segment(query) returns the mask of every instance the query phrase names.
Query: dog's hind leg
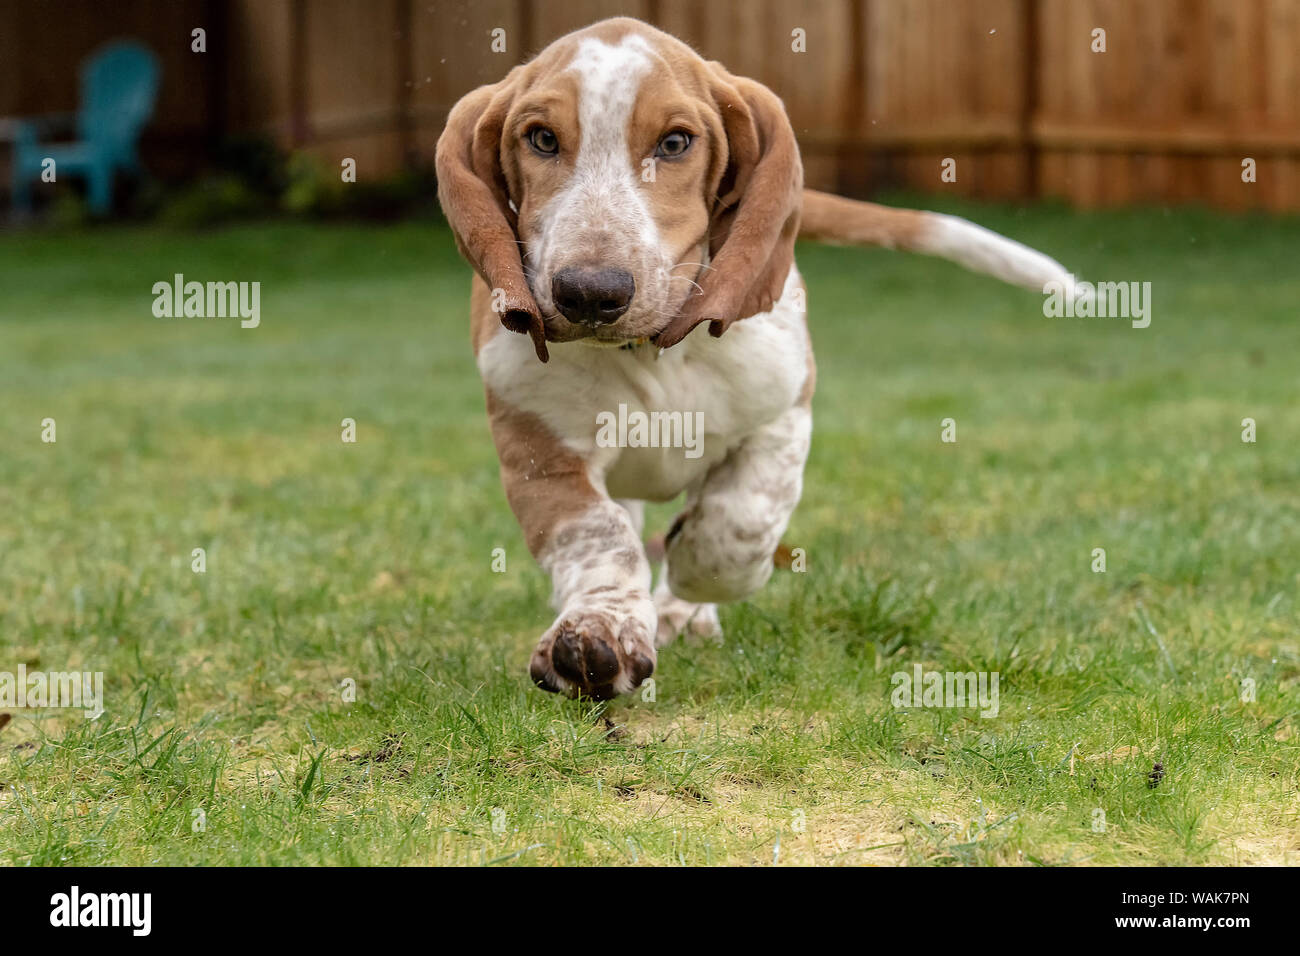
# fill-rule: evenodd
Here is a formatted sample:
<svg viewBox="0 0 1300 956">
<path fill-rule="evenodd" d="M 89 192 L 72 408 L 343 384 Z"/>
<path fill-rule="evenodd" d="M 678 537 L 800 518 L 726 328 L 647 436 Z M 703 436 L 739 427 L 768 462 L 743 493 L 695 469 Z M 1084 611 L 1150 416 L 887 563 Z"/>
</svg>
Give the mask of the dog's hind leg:
<svg viewBox="0 0 1300 956">
<path fill-rule="evenodd" d="M 659 566 L 659 578 L 652 595 L 658 614 L 658 623 L 655 643 L 657 647 L 665 646 L 683 632 L 720 641 L 722 633 L 716 604 L 698 604 L 683 600 L 672 594 L 662 569 L 664 554 L 664 535 L 656 535 L 646 545 L 647 558 L 652 567 Z M 641 536 L 644 530 L 644 501 L 629 499 L 617 499 L 617 503 L 627 510 L 637 534 Z"/>
<path fill-rule="evenodd" d="M 658 624 L 656 636 L 656 646 L 661 647 L 669 643 L 682 633 L 721 642 L 723 635 L 717 605 L 713 603 L 694 603 L 676 596 L 669 587 L 666 573 L 662 573 L 653 592 L 653 597 L 658 615 Z"/>
<path fill-rule="evenodd" d="M 672 595 L 685 601 L 701 604 L 745 599 L 764 585 L 773 571 L 773 556 L 801 494 L 803 469 L 809 449 L 811 432 L 811 409 L 804 401 L 755 431 L 708 472 L 704 479 L 688 492 L 686 504 L 666 536 L 667 583 Z"/>
</svg>

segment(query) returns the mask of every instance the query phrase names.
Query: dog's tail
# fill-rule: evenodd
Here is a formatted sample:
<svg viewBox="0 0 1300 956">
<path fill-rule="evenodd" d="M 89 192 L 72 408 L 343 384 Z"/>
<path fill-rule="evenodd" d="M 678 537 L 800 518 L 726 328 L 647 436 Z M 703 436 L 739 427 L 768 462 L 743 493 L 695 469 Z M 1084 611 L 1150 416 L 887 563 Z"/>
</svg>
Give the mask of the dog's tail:
<svg viewBox="0 0 1300 956">
<path fill-rule="evenodd" d="M 895 208 L 804 189 L 799 238 L 834 244 L 876 246 L 924 254 L 949 259 L 973 271 L 990 275 L 1012 284 L 1042 292 L 1047 281 L 1071 283 L 1069 272 L 1058 262 L 1044 254 L 959 217 L 926 211 Z"/>
</svg>

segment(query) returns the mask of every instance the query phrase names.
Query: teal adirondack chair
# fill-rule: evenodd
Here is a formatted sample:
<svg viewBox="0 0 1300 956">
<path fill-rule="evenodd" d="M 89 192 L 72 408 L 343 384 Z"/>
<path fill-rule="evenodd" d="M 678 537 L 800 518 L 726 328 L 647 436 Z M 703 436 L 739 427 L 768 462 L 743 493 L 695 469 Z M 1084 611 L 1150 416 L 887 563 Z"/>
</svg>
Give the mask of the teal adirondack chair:
<svg viewBox="0 0 1300 956">
<path fill-rule="evenodd" d="M 53 116 L 15 123 L 12 179 L 14 208 L 22 214 L 31 211 L 31 183 L 40 179 L 45 159 L 54 159 L 57 178 L 70 174 L 84 177 L 87 182 L 87 201 L 91 213 L 102 216 L 110 213 L 114 175 L 118 171 L 137 173 L 140 169 L 136 147 L 141 131 L 153 113 L 159 87 L 160 69 L 155 54 L 136 41 L 124 40 L 107 44 L 82 63 L 81 72 L 81 99 L 76 116 Z M 40 141 L 39 135 L 59 126 L 75 125 L 76 141 L 57 143 Z"/>
</svg>

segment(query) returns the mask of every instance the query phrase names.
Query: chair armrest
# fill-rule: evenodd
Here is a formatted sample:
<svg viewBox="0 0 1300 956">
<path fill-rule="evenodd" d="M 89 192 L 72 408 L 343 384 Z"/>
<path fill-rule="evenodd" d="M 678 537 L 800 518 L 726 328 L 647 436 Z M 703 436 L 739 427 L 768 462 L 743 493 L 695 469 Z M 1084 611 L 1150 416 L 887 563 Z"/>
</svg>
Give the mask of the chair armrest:
<svg viewBox="0 0 1300 956">
<path fill-rule="evenodd" d="M 61 130 L 74 130 L 77 113 L 57 113 L 22 119 L 14 119 L 0 118 L 0 141 L 8 141 L 24 145 L 33 145 L 42 137 Z"/>
</svg>

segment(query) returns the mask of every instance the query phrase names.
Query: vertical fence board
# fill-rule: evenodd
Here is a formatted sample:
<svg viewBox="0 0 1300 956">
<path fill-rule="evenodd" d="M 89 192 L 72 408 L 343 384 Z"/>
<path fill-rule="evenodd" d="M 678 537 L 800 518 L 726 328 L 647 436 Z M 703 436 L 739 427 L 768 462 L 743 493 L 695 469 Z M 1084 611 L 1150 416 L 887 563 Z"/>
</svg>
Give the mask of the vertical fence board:
<svg viewBox="0 0 1300 956">
<path fill-rule="evenodd" d="M 523 60 L 529 41 L 526 35 L 527 18 L 521 7 L 529 0 L 413 0 L 411 35 L 411 58 L 413 82 L 411 104 L 416 152 L 422 163 L 431 164 L 437 139 L 449 110 L 460 97 L 479 86 L 496 82 L 504 77 L 512 66 Z M 505 52 L 492 52 L 493 30 L 504 30 Z"/>
</svg>

